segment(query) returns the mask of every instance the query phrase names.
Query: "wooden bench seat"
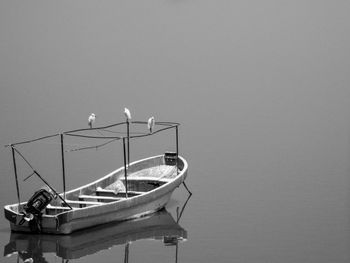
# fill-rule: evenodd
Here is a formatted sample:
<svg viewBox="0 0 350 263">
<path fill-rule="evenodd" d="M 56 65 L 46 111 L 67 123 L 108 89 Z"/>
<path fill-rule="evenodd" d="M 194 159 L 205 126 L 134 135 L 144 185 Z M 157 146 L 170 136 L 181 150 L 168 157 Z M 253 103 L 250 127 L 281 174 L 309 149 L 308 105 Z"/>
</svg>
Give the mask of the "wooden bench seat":
<svg viewBox="0 0 350 263">
<path fill-rule="evenodd" d="M 129 197 L 141 195 L 142 194 L 146 192 L 136 191 L 128 191 L 127 193 Z M 118 196 L 121 195 L 125 197 L 126 195 L 126 191 L 120 191 L 119 193 L 118 191 Z"/>
<path fill-rule="evenodd" d="M 45 208 L 47 209 L 58 210 L 70 210 L 72 209 L 68 207 L 56 206 L 49 205 Z"/>
<path fill-rule="evenodd" d="M 79 205 L 80 209 L 81 208 L 88 205 L 99 205 L 104 204 L 100 202 L 86 201 L 81 201 L 69 200 L 65 200 L 67 204 L 68 203 L 70 205 Z"/>
<path fill-rule="evenodd" d="M 100 196 L 104 195 L 102 196 L 120 197 L 126 197 L 126 192 L 124 191 L 120 191 L 116 193 L 115 192 L 114 190 L 102 189 L 98 189 L 100 190 L 96 190 L 96 195 Z M 139 195 L 145 192 L 135 191 L 128 191 L 128 197 L 135 196 Z M 121 199 L 123 198 L 119 198 Z"/>
<path fill-rule="evenodd" d="M 168 182 L 172 180 L 171 179 L 165 178 L 148 177 L 128 177 L 127 180 L 129 182 L 133 181 L 137 182 L 138 181 L 142 181 L 152 183 L 152 182 L 157 183 L 163 184 Z M 120 179 L 124 184 L 125 182 L 125 178 L 120 178 Z"/>
<path fill-rule="evenodd" d="M 50 215 L 54 215 L 68 211 L 69 211 L 72 209 L 68 207 L 59 206 L 55 206 L 49 205 L 45 208 L 45 214 Z"/>
<path fill-rule="evenodd" d="M 112 201 L 117 201 L 123 199 L 121 198 L 106 196 L 90 195 L 79 195 L 79 200 L 95 200 Z"/>
</svg>

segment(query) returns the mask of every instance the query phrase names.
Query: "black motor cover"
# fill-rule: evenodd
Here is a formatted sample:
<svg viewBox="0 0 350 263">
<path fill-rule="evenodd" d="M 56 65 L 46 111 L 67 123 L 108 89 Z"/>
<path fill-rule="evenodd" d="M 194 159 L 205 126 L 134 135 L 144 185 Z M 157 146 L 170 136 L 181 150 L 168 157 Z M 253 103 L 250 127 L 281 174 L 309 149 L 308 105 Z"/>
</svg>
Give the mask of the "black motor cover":
<svg viewBox="0 0 350 263">
<path fill-rule="evenodd" d="M 41 189 L 37 191 L 36 191 L 33 196 L 32 196 L 24 207 L 25 212 L 28 213 L 35 215 L 39 215 L 47 206 L 52 200 L 54 197 L 50 192 L 45 189 Z"/>
<path fill-rule="evenodd" d="M 177 165 L 178 157 L 177 153 L 173 152 L 165 152 L 164 158 L 165 160 L 165 164 L 168 165 L 173 165 L 171 166 Z"/>
</svg>

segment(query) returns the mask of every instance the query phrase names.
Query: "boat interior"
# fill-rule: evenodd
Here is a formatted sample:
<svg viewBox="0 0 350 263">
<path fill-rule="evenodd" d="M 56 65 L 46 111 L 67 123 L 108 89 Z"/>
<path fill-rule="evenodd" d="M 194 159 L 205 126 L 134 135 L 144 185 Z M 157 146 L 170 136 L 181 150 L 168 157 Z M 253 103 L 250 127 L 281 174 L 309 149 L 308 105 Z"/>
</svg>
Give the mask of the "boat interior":
<svg viewBox="0 0 350 263">
<path fill-rule="evenodd" d="M 56 215 L 71 210 L 93 206 L 107 204 L 105 203 L 120 201 L 140 195 L 153 190 L 165 184 L 175 178 L 183 168 L 183 164 L 179 158 L 176 166 L 172 158 L 168 158 L 166 153 L 165 155 L 139 163 L 132 165 L 128 168 L 128 175 L 126 179 L 124 173 L 124 169 L 120 169 L 100 180 L 72 191 L 66 193 L 64 201 L 57 197 L 48 204 L 43 212 L 44 215 Z M 10 209 L 18 213 L 18 204 L 10 206 Z M 19 206 L 19 211 L 23 211 L 24 202 Z"/>
</svg>

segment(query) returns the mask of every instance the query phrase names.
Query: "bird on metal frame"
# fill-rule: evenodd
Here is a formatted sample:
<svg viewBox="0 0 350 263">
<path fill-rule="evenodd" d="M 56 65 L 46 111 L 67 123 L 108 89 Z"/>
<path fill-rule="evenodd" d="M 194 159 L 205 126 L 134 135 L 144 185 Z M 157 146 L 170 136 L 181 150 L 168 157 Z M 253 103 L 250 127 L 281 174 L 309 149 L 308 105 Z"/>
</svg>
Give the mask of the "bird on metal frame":
<svg viewBox="0 0 350 263">
<path fill-rule="evenodd" d="M 153 116 L 149 118 L 148 121 L 147 125 L 150 132 L 151 133 L 153 133 L 153 129 L 155 124 L 155 119 Z"/>
<path fill-rule="evenodd" d="M 96 115 L 93 113 L 92 112 L 88 119 L 88 124 L 91 129 L 93 124 L 96 120 Z"/>
<path fill-rule="evenodd" d="M 130 109 L 125 108 L 124 111 L 125 116 L 127 119 L 128 122 L 131 118 L 131 114 L 129 110 Z"/>
</svg>

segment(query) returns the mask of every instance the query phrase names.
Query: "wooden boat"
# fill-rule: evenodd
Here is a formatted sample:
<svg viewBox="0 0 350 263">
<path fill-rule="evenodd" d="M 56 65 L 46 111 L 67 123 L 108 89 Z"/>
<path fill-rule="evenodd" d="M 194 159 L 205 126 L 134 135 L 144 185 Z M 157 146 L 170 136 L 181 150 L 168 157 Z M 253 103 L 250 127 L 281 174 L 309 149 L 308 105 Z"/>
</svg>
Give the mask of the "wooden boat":
<svg viewBox="0 0 350 263">
<path fill-rule="evenodd" d="M 85 231 L 79 231 L 69 235 L 30 235 L 23 233 L 11 233 L 10 240 L 8 244 L 4 247 L 4 256 L 8 257 L 17 254 L 23 261 L 32 258 L 34 262 L 42 260 L 47 253 L 53 253 L 57 256 L 65 260 L 81 258 L 118 245 L 124 245 L 128 246 L 131 242 L 148 239 L 163 241 L 166 246 L 173 245 L 177 245 L 179 241 L 187 240 L 187 231 L 180 226 L 166 209 L 163 209 L 158 212 L 138 219 L 111 223 L 91 228 Z"/>
<path fill-rule="evenodd" d="M 5 216 L 9 221 L 12 231 L 33 232 L 56 234 L 69 234 L 75 231 L 114 221 L 121 221 L 139 217 L 155 212 L 163 208 L 169 200 L 174 190 L 184 182 L 187 176 L 188 165 L 185 159 L 178 155 L 178 123 L 161 122 L 154 125 L 166 126 L 156 130 L 153 126 L 148 134 L 129 135 L 129 124 L 148 124 L 144 122 L 127 122 L 91 129 L 82 129 L 58 134 L 61 138 L 63 177 L 64 183 L 64 165 L 63 136 L 77 136 L 87 138 L 122 139 L 124 150 L 124 166 L 91 183 L 70 191 L 59 194 L 46 181 L 30 164 L 15 147 L 19 144 L 39 141 L 39 139 L 8 145 L 12 148 L 17 186 L 18 191 L 18 185 L 16 170 L 15 153 L 23 158 L 33 170 L 33 175 L 37 176 L 48 186 L 50 191 L 40 190 L 27 202 L 20 202 L 20 196 L 18 192 L 18 203 L 4 206 Z M 170 128 L 176 128 L 176 152 L 170 152 L 129 163 L 129 139 L 149 136 Z M 120 125 L 127 125 L 128 135 L 121 137 L 104 137 L 101 132 Z M 99 130 L 101 135 L 96 136 L 80 134 L 89 131 Z"/>
</svg>

